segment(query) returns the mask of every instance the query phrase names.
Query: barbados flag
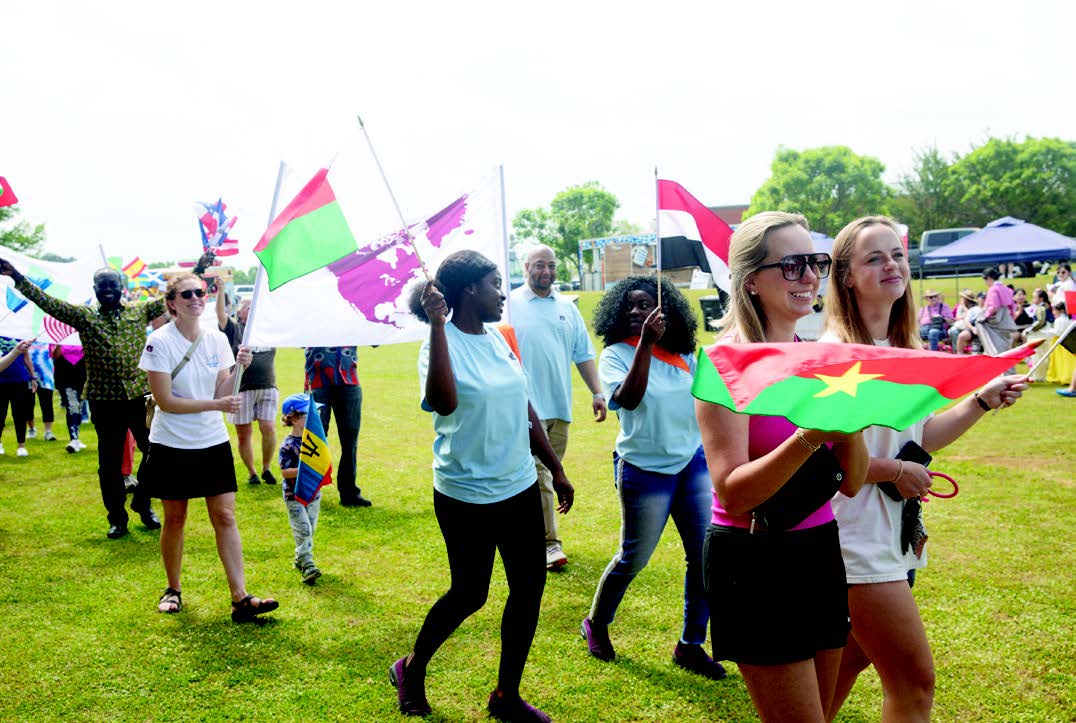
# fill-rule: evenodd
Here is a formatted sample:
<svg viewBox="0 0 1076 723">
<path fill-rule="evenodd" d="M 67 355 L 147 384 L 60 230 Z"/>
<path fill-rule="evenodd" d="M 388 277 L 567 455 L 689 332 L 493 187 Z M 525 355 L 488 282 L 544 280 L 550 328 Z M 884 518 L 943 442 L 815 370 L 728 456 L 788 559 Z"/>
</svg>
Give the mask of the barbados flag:
<svg viewBox="0 0 1076 723">
<path fill-rule="evenodd" d="M 313 500 L 321 487 L 332 484 L 331 476 L 332 468 L 329 449 L 326 437 L 315 402 L 311 396 L 306 416 L 306 422 L 302 438 L 298 471 L 295 484 L 295 498 L 305 506 Z"/>
</svg>

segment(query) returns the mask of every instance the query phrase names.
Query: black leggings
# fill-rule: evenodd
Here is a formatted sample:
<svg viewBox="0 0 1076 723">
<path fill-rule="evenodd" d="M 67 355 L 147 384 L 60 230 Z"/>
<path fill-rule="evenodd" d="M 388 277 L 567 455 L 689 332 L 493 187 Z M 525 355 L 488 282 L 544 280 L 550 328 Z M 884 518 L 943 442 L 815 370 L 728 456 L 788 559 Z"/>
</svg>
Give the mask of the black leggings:
<svg viewBox="0 0 1076 723">
<path fill-rule="evenodd" d="M 500 551 L 509 590 L 501 621 L 501 653 L 498 682 L 499 689 L 509 696 L 518 694 L 520 681 L 537 625 L 546 576 L 545 549 L 545 530 L 540 491 L 536 483 L 519 494 L 504 501 L 488 504 L 465 503 L 434 491 L 434 510 L 446 544 L 451 576 L 451 587 L 431 608 L 418 635 L 409 668 L 423 674 L 430 659 L 461 623 L 486 603 L 496 550 Z"/>
<path fill-rule="evenodd" d="M 9 382 L 0 384 L 0 435 L 6 423 L 8 406 L 10 402 L 14 424 L 17 444 L 25 444 L 27 423 L 33 413 L 34 398 L 28 382 Z"/>
<path fill-rule="evenodd" d="M 54 423 L 53 390 L 44 388 L 39 386 L 36 392 L 37 399 L 39 403 L 43 423 Z M 34 419 L 33 406 L 31 403 L 31 411 L 28 419 Z"/>
</svg>

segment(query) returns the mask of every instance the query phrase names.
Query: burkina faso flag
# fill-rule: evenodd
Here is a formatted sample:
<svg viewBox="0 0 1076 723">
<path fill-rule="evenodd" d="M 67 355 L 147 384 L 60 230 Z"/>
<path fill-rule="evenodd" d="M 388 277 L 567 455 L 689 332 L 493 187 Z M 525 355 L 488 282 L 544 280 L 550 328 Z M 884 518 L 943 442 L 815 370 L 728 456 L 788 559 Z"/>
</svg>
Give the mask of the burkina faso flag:
<svg viewBox="0 0 1076 723">
<path fill-rule="evenodd" d="M 743 414 L 780 416 L 803 428 L 852 433 L 873 424 L 903 430 L 955 399 L 973 391 L 1032 353 L 1034 345 L 1026 345 L 996 357 L 984 355 L 974 356 L 856 344 L 814 343 L 719 344 L 701 350 L 692 389 L 693 396 Z"/>
</svg>

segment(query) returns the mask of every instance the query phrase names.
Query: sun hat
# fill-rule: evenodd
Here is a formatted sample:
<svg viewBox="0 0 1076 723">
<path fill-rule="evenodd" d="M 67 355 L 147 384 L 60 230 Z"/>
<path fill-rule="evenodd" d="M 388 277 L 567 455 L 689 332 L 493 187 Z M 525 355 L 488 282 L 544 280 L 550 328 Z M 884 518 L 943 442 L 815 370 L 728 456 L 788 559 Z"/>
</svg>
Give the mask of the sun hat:
<svg viewBox="0 0 1076 723">
<path fill-rule="evenodd" d="M 922 296 L 925 298 L 929 298 L 942 295 L 939 292 L 933 289 L 927 289 Z"/>
<path fill-rule="evenodd" d="M 974 291 L 970 288 L 966 288 L 961 291 L 959 295 L 962 298 L 969 301 L 976 301 L 976 295 Z"/>
</svg>

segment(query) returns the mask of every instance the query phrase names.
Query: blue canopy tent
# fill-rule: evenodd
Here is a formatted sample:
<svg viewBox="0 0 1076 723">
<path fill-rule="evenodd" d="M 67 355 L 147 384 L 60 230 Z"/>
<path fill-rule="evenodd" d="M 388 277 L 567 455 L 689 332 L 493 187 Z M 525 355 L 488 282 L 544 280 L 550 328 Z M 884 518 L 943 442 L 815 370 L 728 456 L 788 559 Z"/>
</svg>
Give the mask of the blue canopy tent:
<svg viewBox="0 0 1076 723">
<path fill-rule="evenodd" d="M 1016 218 L 1004 217 L 991 222 L 984 228 L 948 245 L 925 254 L 921 258 L 925 268 L 933 264 L 958 265 L 965 268 L 981 268 L 1004 263 L 1018 263 L 1029 264 L 1033 262 L 1067 260 L 1076 257 L 1076 240 Z"/>
</svg>

